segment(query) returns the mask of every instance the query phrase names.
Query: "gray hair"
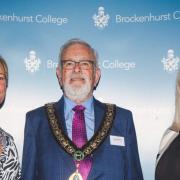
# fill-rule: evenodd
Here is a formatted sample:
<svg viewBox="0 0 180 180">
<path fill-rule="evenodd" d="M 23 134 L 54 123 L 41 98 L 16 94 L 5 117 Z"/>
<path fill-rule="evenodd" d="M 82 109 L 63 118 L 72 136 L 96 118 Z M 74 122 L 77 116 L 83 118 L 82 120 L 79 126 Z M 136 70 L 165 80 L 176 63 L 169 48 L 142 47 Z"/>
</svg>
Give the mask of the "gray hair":
<svg viewBox="0 0 180 180">
<path fill-rule="evenodd" d="M 175 101 L 175 110 L 174 119 L 172 124 L 170 128 L 175 131 L 179 132 L 180 130 L 180 69 L 177 74 L 176 82 L 176 86 Z"/>
<path fill-rule="evenodd" d="M 68 40 L 65 44 L 64 43 L 60 49 L 59 58 L 59 67 L 61 67 L 61 63 L 63 55 L 66 49 L 70 46 L 76 44 L 80 44 L 85 46 L 90 49 L 90 50 L 93 54 L 95 58 L 95 67 L 98 67 L 98 55 L 97 51 L 93 48 L 92 49 L 91 45 L 84 41 L 80 39 L 76 38 Z"/>
</svg>

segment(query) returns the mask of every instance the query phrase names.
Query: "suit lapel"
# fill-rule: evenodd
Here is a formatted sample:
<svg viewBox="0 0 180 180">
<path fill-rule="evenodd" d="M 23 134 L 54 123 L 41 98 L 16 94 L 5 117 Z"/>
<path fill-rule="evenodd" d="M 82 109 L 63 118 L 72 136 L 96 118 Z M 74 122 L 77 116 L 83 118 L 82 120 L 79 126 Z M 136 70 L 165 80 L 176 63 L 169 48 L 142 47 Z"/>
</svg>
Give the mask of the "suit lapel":
<svg viewBox="0 0 180 180">
<path fill-rule="evenodd" d="M 62 96 L 61 99 L 55 104 L 56 112 L 58 117 L 59 123 L 60 123 L 62 127 L 61 127 L 64 131 L 67 136 L 67 131 L 64 115 L 64 99 Z"/>
<path fill-rule="evenodd" d="M 95 98 L 94 101 L 94 107 L 95 121 L 95 131 L 94 129 L 95 133 L 96 133 L 101 124 L 103 118 L 105 113 L 105 105 L 97 100 Z"/>
<path fill-rule="evenodd" d="M 59 121 L 61 125 L 61 127 L 64 131 L 67 136 L 67 131 L 64 115 L 64 99 L 62 96 L 61 98 L 55 105 L 56 111 L 58 118 Z M 60 147 L 60 154 L 61 152 L 60 156 L 63 158 L 64 162 L 63 161 L 61 165 L 63 166 L 64 163 L 67 164 L 70 174 L 71 173 L 75 171 L 75 165 L 72 157 L 68 154 L 62 149 Z M 58 146 L 60 146 L 59 144 Z"/>
<path fill-rule="evenodd" d="M 99 171 L 99 167 L 103 164 L 101 164 L 101 159 L 98 157 L 102 157 L 100 155 L 105 144 L 103 144 L 105 143 L 101 144 L 99 148 L 94 152 L 93 157 L 93 163 L 92 168 L 90 172 L 88 180 L 89 179 L 97 179 L 97 178 L 102 176 L 103 174 L 103 172 L 101 171 Z M 94 101 L 94 106 L 95 122 L 95 131 L 94 129 L 95 133 L 96 133 L 100 126 L 102 122 L 105 112 L 105 105 L 97 100 L 95 98 Z"/>
</svg>

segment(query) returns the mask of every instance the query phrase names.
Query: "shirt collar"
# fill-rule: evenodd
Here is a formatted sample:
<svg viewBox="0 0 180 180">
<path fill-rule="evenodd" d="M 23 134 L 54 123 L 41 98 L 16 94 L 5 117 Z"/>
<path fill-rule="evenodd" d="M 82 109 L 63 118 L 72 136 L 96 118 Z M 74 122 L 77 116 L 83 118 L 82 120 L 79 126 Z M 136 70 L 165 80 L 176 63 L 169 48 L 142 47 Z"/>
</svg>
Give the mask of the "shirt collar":
<svg viewBox="0 0 180 180">
<path fill-rule="evenodd" d="M 75 102 L 64 96 L 64 105 L 65 103 L 64 111 L 67 113 L 69 113 L 73 110 L 71 109 L 77 105 Z M 81 104 L 82 105 L 87 109 L 85 109 L 85 113 L 88 112 L 92 112 L 93 108 L 93 97 L 90 97 L 90 98 L 86 100 L 86 101 Z"/>
</svg>

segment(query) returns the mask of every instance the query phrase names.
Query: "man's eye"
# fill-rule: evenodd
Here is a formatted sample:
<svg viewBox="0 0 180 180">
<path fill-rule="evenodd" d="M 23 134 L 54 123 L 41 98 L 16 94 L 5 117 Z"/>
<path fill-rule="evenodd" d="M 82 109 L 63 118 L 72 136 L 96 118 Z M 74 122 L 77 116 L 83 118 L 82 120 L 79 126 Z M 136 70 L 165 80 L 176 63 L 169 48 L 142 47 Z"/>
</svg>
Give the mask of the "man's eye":
<svg viewBox="0 0 180 180">
<path fill-rule="evenodd" d="M 89 62 L 81 62 L 81 65 L 84 66 L 89 66 L 90 65 Z"/>
<path fill-rule="evenodd" d="M 68 62 L 64 65 L 69 66 L 71 66 L 75 63 L 71 62 Z"/>
</svg>

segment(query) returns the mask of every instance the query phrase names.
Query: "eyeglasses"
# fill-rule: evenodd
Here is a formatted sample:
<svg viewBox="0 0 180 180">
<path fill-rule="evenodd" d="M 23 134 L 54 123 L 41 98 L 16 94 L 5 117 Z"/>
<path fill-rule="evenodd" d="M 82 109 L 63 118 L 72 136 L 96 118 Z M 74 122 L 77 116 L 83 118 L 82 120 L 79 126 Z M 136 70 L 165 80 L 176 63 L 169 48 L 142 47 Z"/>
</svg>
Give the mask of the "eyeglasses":
<svg viewBox="0 0 180 180">
<path fill-rule="evenodd" d="M 92 64 L 93 66 L 95 62 L 91 60 L 83 60 L 79 61 L 67 60 L 61 60 L 62 64 L 64 69 L 71 70 L 75 68 L 75 67 L 77 63 L 79 67 L 83 70 L 88 70 L 92 68 Z"/>
</svg>

